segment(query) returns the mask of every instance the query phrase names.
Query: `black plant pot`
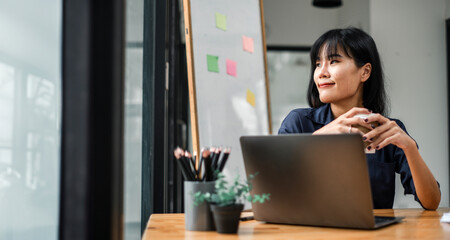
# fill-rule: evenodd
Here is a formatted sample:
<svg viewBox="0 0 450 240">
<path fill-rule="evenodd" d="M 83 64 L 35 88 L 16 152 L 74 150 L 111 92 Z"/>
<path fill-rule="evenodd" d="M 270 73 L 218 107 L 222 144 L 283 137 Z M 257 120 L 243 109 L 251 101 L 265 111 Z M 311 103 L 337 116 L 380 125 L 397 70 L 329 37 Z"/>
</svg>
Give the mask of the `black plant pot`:
<svg viewBox="0 0 450 240">
<path fill-rule="evenodd" d="M 216 229 L 220 233 L 237 233 L 240 217 L 241 212 L 244 206 L 243 204 L 238 204 L 227 206 L 220 206 L 212 204 L 211 203 L 210 207 L 212 211 Z"/>
</svg>

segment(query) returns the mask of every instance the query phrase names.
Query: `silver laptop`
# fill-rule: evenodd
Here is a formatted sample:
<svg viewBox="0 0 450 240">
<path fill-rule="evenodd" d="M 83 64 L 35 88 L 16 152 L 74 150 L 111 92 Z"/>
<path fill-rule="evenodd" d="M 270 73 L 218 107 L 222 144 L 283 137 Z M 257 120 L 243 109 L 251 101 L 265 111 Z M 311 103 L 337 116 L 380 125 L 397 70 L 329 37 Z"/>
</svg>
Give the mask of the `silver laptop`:
<svg viewBox="0 0 450 240">
<path fill-rule="evenodd" d="M 360 135 L 356 134 L 330 135 L 290 134 L 289 135 L 259 136 L 241 136 L 240 141 L 247 175 L 257 173 L 256 177 L 252 181 L 254 194 L 270 193 L 270 200 L 262 204 L 257 203 L 252 206 L 255 220 L 276 223 L 348 228 L 373 229 L 401 221 L 402 217 L 374 217 L 370 183 L 363 143 Z"/>
</svg>

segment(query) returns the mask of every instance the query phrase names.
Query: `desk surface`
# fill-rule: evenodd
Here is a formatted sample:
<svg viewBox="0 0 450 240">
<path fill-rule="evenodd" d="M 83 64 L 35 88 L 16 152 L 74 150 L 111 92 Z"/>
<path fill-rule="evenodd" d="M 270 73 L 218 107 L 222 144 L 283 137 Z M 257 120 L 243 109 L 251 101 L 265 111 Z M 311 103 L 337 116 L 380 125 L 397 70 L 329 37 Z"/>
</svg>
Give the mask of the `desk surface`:
<svg viewBox="0 0 450 240">
<path fill-rule="evenodd" d="M 240 222 L 238 234 L 220 234 L 213 231 L 206 232 L 198 231 L 185 231 L 184 222 L 184 214 L 155 214 L 151 215 L 142 239 L 144 240 L 155 239 L 266 239 L 326 239 L 330 238 L 337 239 L 450 239 L 450 223 L 440 223 L 440 219 L 444 212 L 449 212 L 450 208 L 441 208 L 436 211 L 425 211 L 422 209 L 398 209 L 374 210 L 375 215 L 380 216 L 404 216 L 403 222 L 380 229 L 376 230 L 358 230 L 334 228 L 300 226 L 276 224 L 269 224 L 253 220 Z M 243 215 L 247 215 L 251 213 L 243 213 Z"/>
</svg>

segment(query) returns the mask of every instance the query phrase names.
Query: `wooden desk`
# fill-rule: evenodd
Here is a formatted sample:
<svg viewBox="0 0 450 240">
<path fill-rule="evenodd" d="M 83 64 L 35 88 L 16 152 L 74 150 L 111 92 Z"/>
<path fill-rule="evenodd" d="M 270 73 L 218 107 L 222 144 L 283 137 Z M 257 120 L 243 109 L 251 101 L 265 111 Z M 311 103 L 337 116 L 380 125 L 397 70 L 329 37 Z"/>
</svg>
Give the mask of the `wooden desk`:
<svg viewBox="0 0 450 240">
<path fill-rule="evenodd" d="M 184 214 L 153 214 L 150 218 L 143 236 L 143 240 L 158 239 L 246 239 L 331 239 L 433 239 L 450 239 L 450 223 L 440 223 L 440 219 L 444 212 L 449 212 L 450 208 L 442 208 L 435 211 L 425 211 L 422 209 L 400 209 L 374 210 L 375 214 L 381 216 L 406 216 L 402 223 L 395 224 L 378 230 L 359 230 L 332 228 L 299 226 L 275 224 L 269 224 L 253 220 L 240 222 L 238 234 L 220 234 L 213 231 L 208 232 L 194 231 L 185 231 L 184 222 Z M 251 213 L 243 213 L 243 215 L 247 215 Z"/>
</svg>

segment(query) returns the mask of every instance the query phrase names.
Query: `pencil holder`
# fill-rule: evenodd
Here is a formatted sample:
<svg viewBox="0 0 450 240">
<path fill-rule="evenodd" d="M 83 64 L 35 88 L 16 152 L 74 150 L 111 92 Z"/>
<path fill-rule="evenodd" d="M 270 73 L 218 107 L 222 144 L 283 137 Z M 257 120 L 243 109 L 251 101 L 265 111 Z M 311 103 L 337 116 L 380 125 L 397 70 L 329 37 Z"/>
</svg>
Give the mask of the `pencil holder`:
<svg viewBox="0 0 450 240">
<path fill-rule="evenodd" d="M 185 221 L 185 226 L 186 230 L 197 231 L 214 231 L 215 229 L 214 221 L 212 215 L 209 205 L 206 201 L 202 203 L 197 206 L 194 205 L 194 193 L 199 192 L 208 192 L 212 193 L 216 190 L 214 189 L 215 181 L 204 182 L 194 181 L 184 181 L 184 199 Z"/>
</svg>

